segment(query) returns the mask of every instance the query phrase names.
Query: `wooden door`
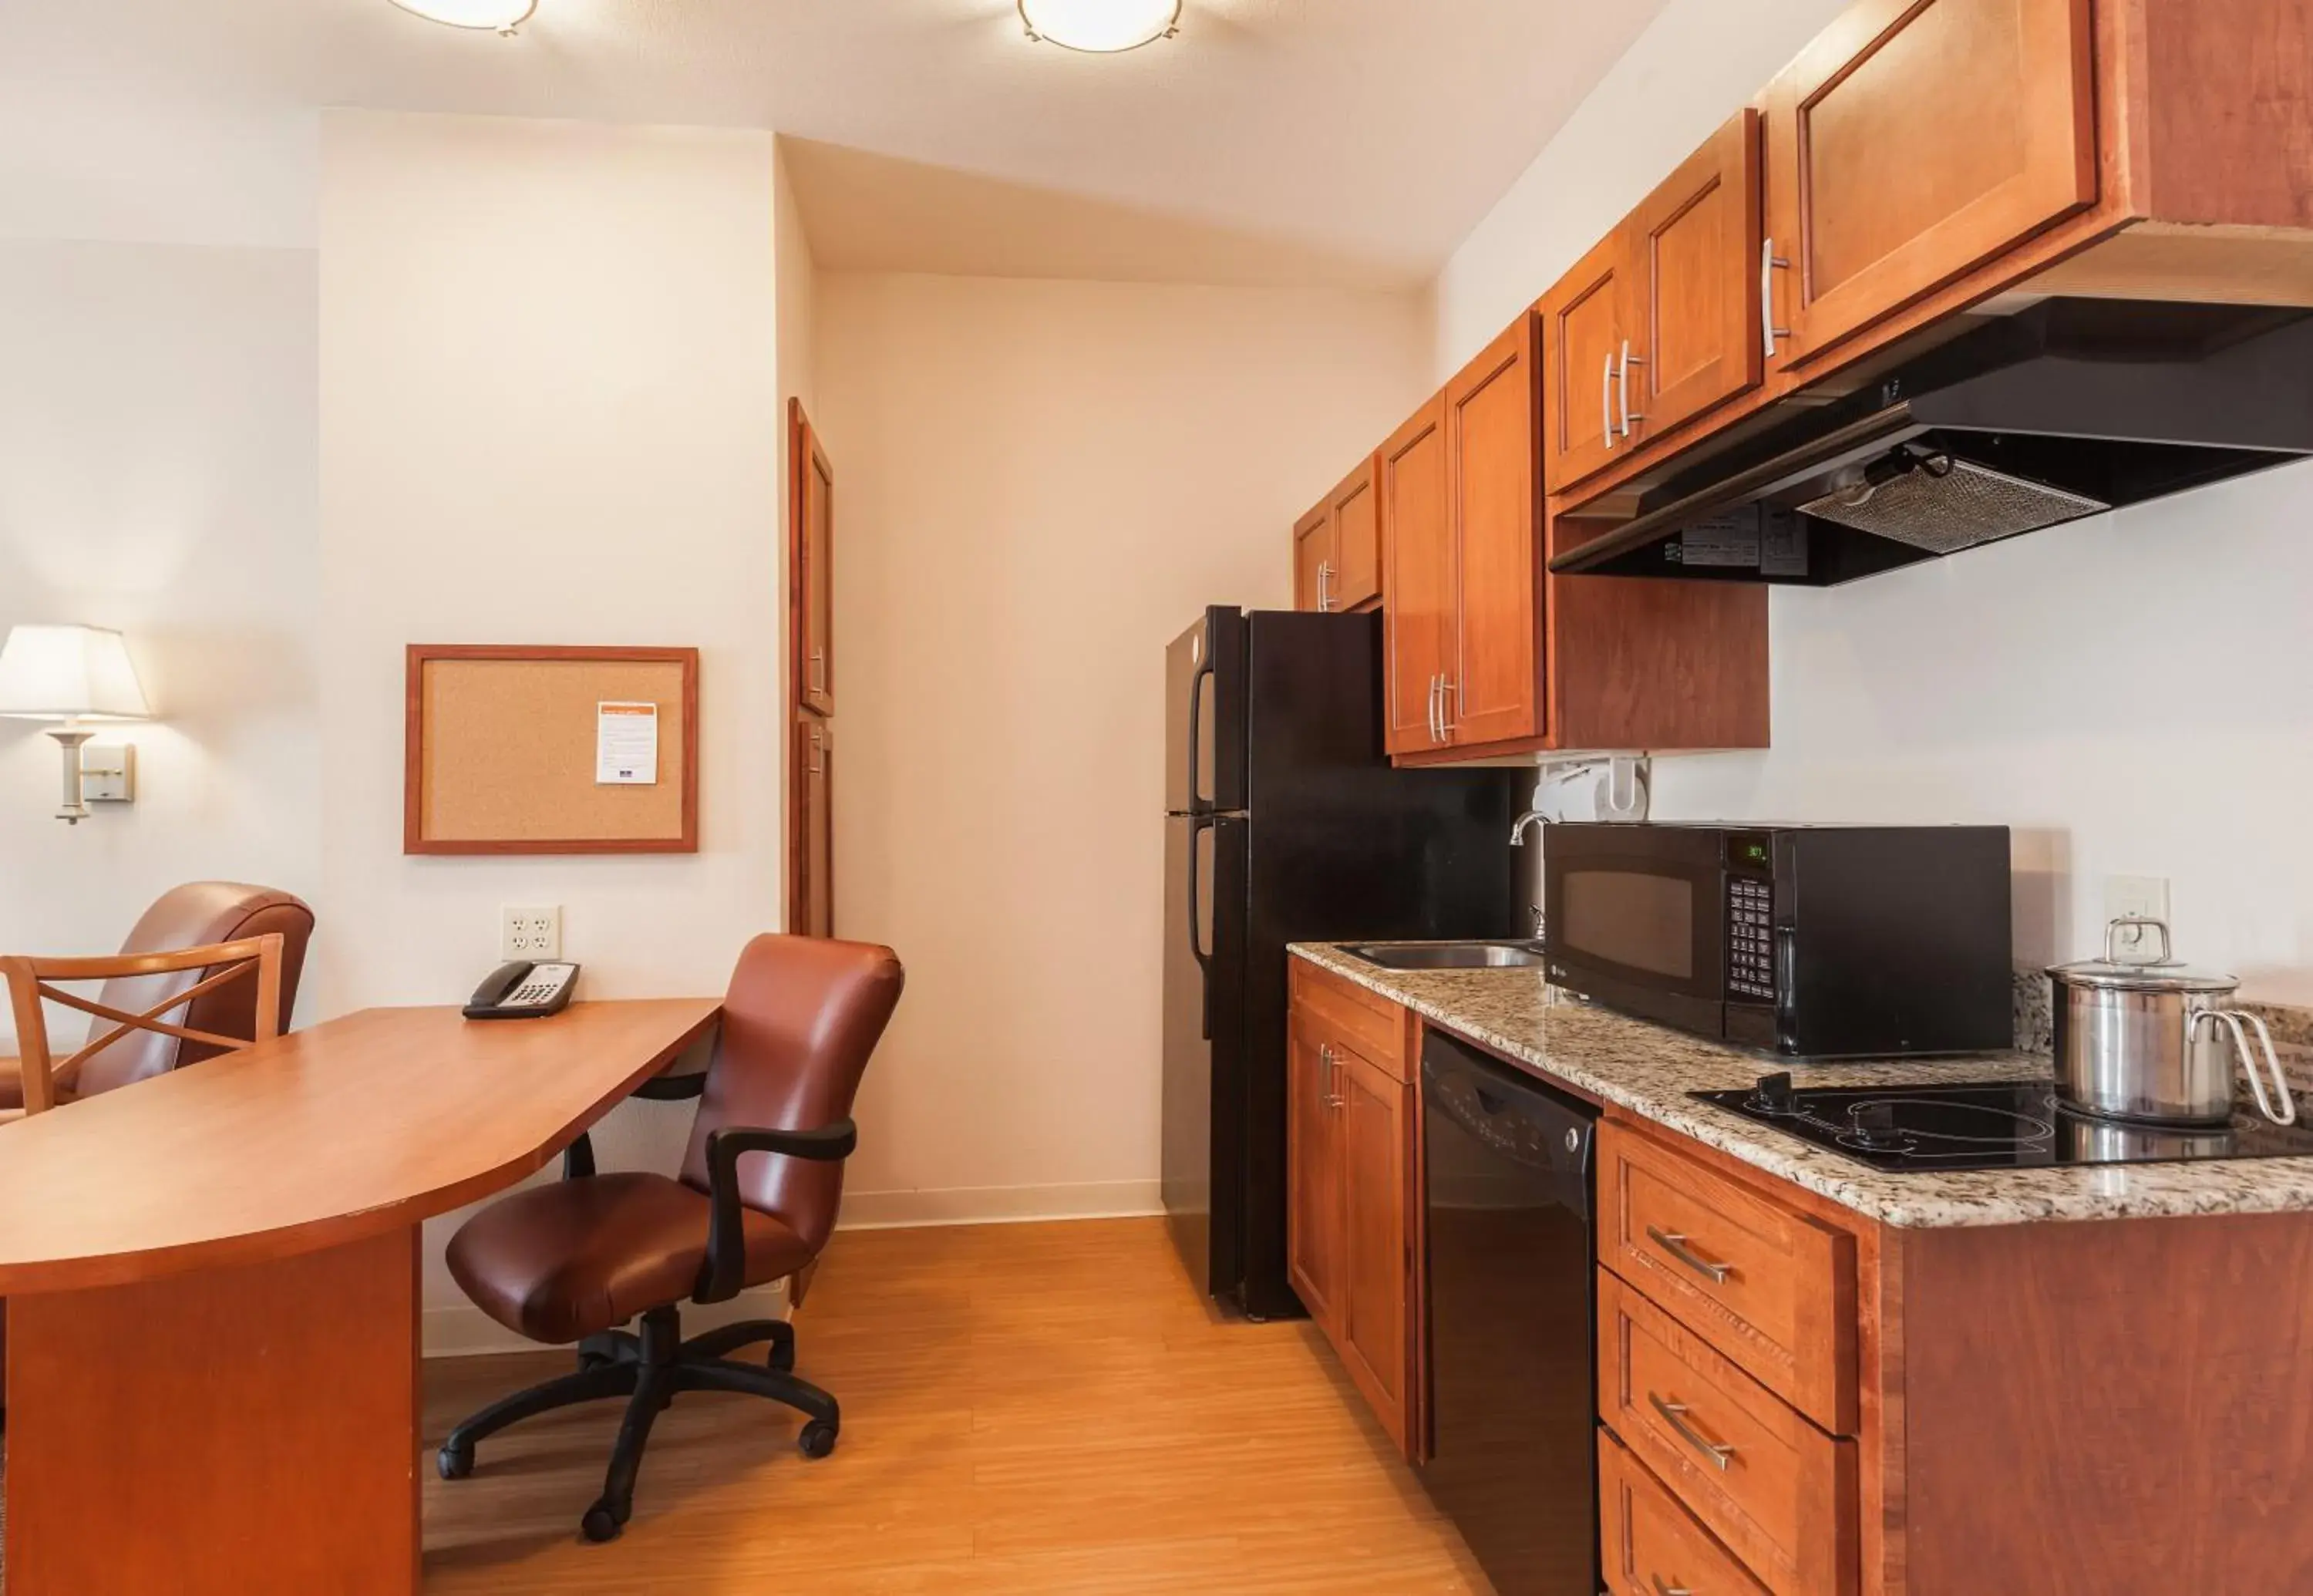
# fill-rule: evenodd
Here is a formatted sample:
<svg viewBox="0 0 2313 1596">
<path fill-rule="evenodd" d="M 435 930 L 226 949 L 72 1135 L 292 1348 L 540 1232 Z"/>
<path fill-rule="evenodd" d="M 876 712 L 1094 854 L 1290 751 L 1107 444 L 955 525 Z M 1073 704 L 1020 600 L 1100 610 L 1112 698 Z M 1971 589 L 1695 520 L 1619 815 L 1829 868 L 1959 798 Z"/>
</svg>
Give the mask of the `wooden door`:
<svg viewBox="0 0 2313 1596">
<path fill-rule="evenodd" d="M 1447 405 L 1457 634 L 1446 698 L 1447 740 L 1457 745 L 1473 745 L 1542 736 L 1542 620 L 1543 565 L 1541 558 L 1536 415 L 1539 369 L 1535 315 L 1527 313 L 1447 385 Z"/>
<path fill-rule="evenodd" d="M 1622 445 L 1615 403 L 1618 367 L 1630 319 L 1630 244 L 1628 230 L 1618 227 L 1565 274 L 1538 304 L 1548 371 L 1542 410 L 1544 423 L 1543 474 L 1549 490 L 1555 493 L 1613 463 Z"/>
<path fill-rule="evenodd" d="M 1438 746 L 1438 691 L 1453 656 L 1455 550 L 1448 516 L 1448 462 L 1443 392 L 1426 404 L 1385 444 L 1376 458 L 1385 595 L 1384 692 L 1385 747 L 1390 754 L 1422 751 Z"/>
<path fill-rule="evenodd" d="M 2097 190 L 2089 0 L 1860 0 L 1822 32 L 1768 91 L 1768 170 L 1774 207 L 1771 253 L 1789 265 L 1774 272 L 1781 360 L 1802 361 L 1972 269 L 2054 220 L 2095 201 Z"/>
<path fill-rule="evenodd" d="M 1314 1320 L 1331 1336 L 1339 1336 L 1341 1257 L 1344 1221 L 1336 1109 L 1339 1049 L 1312 1035 L 1297 1014 L 1288 1027 L 1288 1264 L 1289 1283 Z"/>
<path fill-rule="evenodd" d="M 1616 387 L 1617 431 L 1638 445 L 1758 384 L 1763 371 L 1764 349 L 1760 312 L 1762 225 L 1761 150 L 1757 111 L 1746 108 L 1640 204 L 1625 225 L 1635 255 L 1630 274 L 1636 304 L 1628 351 L 1618 364 Z"/>
<path fill-rule="evenodd" d="M 1328 588 L 1332 609 L 1348 611 L 1368 609 L 1380 602 L 1382 589 L 1380 534 L 1376 456 L 1368 456 L 1334 489 L 1328 501 L 1332 571 Z"/>
<path fill-rule="evenodd" d="M 833 723 L 799 705 L 792 710 L 793 741 L 790 780 L 795 796 L 790 828 L 788 928 L 793 934 L 826 938 L 833 936 L 831 875 L 831 774 Z"/>
<path fill-rule="evenodd" d="M 1319 505 L 1298 520 L 1293 530 L 1294 609 L 1300 611 L 1323 612 L 1337 607 L 1332 601 L 1332 585 L 1334 578 L 1333 533 L 1329 501 Z"/>
<path fill-rule="evenodd" d="M 789 468 L 790 516 L 790 630 L 793 639 L 791 666 L 795 700 L 823 716 L 834 713 L 832 688 L 831 601 L 832 469 L 799 401 L 791 399 Z"/>
<path fill-rule="evenodd" d="M 1341 1053 L 1338 1091 L 1339 1149 L 1344 1199 L 1340 1332 L 1335 1339 L 1342 1361 L 1394 1441 L 1403 1450 L 1410 1429 L 1410 1255 L 1407 1221 L 1412 1196 L 1407 1164 L 1412 1089 L 1355 1054 Z"/>
</svg>

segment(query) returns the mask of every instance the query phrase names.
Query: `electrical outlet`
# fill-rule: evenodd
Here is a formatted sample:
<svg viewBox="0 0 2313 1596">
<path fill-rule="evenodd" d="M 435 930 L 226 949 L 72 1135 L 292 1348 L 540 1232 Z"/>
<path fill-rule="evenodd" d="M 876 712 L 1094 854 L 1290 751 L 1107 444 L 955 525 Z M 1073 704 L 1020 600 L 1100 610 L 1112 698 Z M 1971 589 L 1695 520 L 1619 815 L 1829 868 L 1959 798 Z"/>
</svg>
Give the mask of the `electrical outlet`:
<svg viewBox="0 0 2313 1596">
<path fill-rule="evenodd" d="M 561 910 L 559 905 L 501 906 L 501 959 L 507 960 L 555 961 L 561 957 Z"/>
<path fill-rule="evenodd" d="M 2159 920 L 2165 923 L 2169 920 L 2169 883 L 2165 877 L 2110 876 L 2104 882 L 2104 913 L 2106 924 L 2117 918 L 2132 916 Z M 2114 936 L 2114 949 L 2124 958 L 2150 957 L 2159 952 L 2159 934 L 2149 927 L 2132 926 L 2121 928 Z"/>
</svg>

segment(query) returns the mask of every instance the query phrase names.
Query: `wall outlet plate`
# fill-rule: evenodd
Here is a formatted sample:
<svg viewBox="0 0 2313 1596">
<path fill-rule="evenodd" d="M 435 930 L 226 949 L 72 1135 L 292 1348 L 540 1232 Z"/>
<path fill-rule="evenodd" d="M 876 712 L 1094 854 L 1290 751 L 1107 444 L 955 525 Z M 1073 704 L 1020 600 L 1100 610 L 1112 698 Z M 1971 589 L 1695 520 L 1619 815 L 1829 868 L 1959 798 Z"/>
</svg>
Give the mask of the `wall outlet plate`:
<svg viewBox="0 0 2313 1596">
<path fill-rule="evenodd" d="M 537 962 L 558 960 L 561 957 L 561 909 L 559 905 L 532 905 L 525 906 L 501 906 L 501 959 L 507 961 L 524 959 Z"/>
<path fill-rule="evenodd" d="M 2133 915 L 2169 922 L 2169 884 L 2167 878 L 2133 876 L 2107 876 L 2104 882 L 2104 919 L 2106 926 L 2115 919 Z M 2143 927 L 2124 927 L 2114 937 L 2115 950 L 2124 958 L 2148 957 L 2159 951 L 2159 934 Z M 2101 954 L 2102 933 L 2100 929 L 2097 940 Z"/>
</svg>

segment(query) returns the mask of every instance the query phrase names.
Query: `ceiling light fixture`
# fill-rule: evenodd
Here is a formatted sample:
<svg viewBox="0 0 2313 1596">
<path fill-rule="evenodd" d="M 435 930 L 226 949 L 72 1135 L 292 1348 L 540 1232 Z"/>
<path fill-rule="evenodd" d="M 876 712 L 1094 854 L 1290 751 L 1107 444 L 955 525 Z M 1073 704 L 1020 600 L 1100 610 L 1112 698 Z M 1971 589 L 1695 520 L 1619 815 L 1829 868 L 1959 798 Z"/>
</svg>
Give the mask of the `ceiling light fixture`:
<svg viewBox="0 0 2313 1596">
<path fill-rule="evenodd" d="M 389 0 L 394 6 L 427 20 L 462 29 L 494 31 L 510 37 L 535 13 L 540 0 Z"/>
<path fill-rule="evenodd" d="M 1183 0 L 1016 0 L 1028 38 L 1082 52 L 1113 53 L 1132 49 L 1177 33 Z"/>
</svg>

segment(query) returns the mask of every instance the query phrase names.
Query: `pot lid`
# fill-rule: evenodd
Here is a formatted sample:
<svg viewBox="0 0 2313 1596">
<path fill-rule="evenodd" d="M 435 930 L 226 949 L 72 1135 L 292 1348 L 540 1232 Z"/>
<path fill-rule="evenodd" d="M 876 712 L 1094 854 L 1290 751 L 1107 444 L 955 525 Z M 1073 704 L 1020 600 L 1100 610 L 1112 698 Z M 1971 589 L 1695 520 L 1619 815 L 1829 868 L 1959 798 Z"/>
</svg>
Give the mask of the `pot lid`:
<svg viewBox="0 0 2313 1596">
<path fill-rule="evenodd" d="M 2047 967 L 2045 973 L 2058 983 L 2097 988 L 2139 991 L 2221 993 L 2235 991 L 2239 984 L 2238 976 L 2190 968 L 2173 958 L 2168 927 L 2159 919 L 2124 915 L 2107 923 L 2105 957 Z M 2147 927 L 2159 932 L 2159 953 L 2149 958 L 2124 958 L 2119 953 L 2118 938 L 2122 927 Z"/>
</svg>

